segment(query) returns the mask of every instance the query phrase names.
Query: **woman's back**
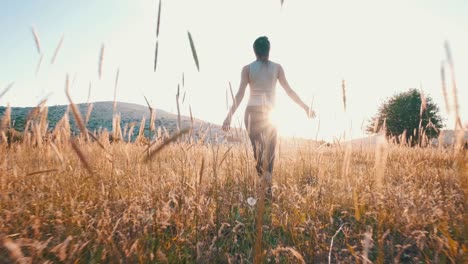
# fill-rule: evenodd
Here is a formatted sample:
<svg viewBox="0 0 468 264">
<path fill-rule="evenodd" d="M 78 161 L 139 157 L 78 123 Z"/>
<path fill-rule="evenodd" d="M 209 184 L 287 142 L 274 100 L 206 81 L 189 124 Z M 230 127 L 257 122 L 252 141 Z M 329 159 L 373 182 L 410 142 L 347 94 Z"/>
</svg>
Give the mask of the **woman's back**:
<svg viewBox="0 0 468 264">
<path fill-rule="evenodd" d="M 261 60 L 257 60 L 249 64 L 249 74 L 250 96 L 248 104 L 250 106 L 274 106 L 275 98 L 275 91 L 276 85 L 278 78 L 279 68 L 279 64 L 273 62 L 268 60 L 265 61 Z"/>
</svg>

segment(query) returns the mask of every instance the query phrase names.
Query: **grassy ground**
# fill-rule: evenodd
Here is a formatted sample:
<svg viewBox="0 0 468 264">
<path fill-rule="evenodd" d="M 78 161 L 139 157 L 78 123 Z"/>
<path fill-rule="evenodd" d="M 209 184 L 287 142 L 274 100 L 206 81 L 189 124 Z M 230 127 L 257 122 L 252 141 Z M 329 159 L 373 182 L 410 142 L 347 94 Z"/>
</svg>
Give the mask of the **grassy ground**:
<svg viewBox="0 0 468 264">
<path fill-rule="evenodd" d="M 0 147 L 0 263 L 19 261 L 41 263 L 49 261 L 71 263 L 177 263 L 190 262 L 213 263 L 251 263 L 254 255 L 256 204 L 247 198 L 255 198 L 257 179 L 250 147 L 245 144 L 230 146 L 171 144 L 148 163 L 143 162 L 145 147 L 125 143 L 107 144 L 103 150 L 95 143 L 78 143 L 93 172 L 88 171 L 69 144 L 47 143 L 34 147 L 25 143 Z M 263 243 L 264 261 L 272 263 L 296 263 L 304 260 L 308 263 L 337 262 L 416 263 L 467 263 L 468 250 L 464 234 L 464 195 L 461 179 L 466 176 L 467 155 L 455 159 L 450 150 L 387 147 L 379 152 L 374 149 L 318 146 L 311 144 L 288 142 L 279 145 L 273 181 L 273 201 L 266 206 Z"/>
</svg>

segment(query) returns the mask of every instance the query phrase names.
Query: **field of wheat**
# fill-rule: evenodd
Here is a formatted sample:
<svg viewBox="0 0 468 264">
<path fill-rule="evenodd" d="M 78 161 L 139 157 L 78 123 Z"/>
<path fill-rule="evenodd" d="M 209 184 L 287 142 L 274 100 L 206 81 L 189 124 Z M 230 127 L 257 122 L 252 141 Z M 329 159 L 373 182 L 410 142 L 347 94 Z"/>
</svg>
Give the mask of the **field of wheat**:
<svg viewBox="0 0 468 264">
<path fill-rule="evenodd" d="M 63 125 L 50 137 L 40 136 L 40 124 L 20 142 L 7 144 L 4 140 L 0 148 L 0 263 L 194 263 L 249 263 L 253 262 L 258 198 L 258 178 L 250 145 L 246 143 L 230 145 L 202 144 L 179 139 L 168 144 L 161 140 L 152 145 L 109 141 L 106 134 L 88 140 L 83 136 L 71 140 Z M 273 200 L 266 203 L 263 218 L 262 261 L 266 263 L 466 263 L 468 252 L 464 219 L 464 196 L 467 174 L 467 152 L 455 152 L 451 149 L 411 148 L 382 144 L 374 148 L 340 145 L 322 145 L 308 141 L 282 140 L 279 144 L 273 179 Z"/>
</svg>

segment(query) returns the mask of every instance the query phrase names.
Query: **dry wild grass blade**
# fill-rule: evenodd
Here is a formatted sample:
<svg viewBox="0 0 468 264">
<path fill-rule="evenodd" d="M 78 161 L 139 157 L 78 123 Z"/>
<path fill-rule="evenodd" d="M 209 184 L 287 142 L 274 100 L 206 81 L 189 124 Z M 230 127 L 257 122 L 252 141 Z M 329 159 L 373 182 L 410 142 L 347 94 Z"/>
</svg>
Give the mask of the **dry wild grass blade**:
<svg viewBox="0 0 468 264">
<path fill-rule="evenodd" d="M 190 130 L 189 138 L 192 138 L 192 136 L 194 125 L 194 121 L 192 113 L 191 107 L 189 104 L 189 110 L 191 123 Z"/>
<path fill-rule="evenodd" d="M 0 127 L 0 131 L 10 128 L 11 118 L 11 109 L 10 104 L 8 104 L 6 109 L 1 120 Z"/>
<path fill-rule="evenodd" d="M 176 98 L 177 111 L 178 117 L 177 122 L 178 120 L 177 127 L 178 131 L 180 131 L 181 127 L 181 121 L 180 110 L 179 99 L 180 91 L 180 87 L 178 84 Z"/>
<path fill-rule="evenodd" d="M 266 181 L 263 176 L 260 180 L 257 192 L 258 198 L 257 208 L 257 212 L 255 218 L 255 234 L 254 251 L 254 256 L 253 263 L 263 263 L 263 222 L 265 202 L 265 195 L 266 185 Z M 264 155 L 267 156 L 269 155 Z"/>
<path fill-rule="evenodd" d="M 377 136 L 375 159 L 376 183 L 377 191 L 381 191 L 384 185 L 385 177 L 386 164 L 387 164 L 388 151 L 387 140 L 386 140 L 384 132 L 381 132 L 381 134 Z"/>
<path fill-rule="evenodd" d="M 0 94 L 0 99 L 13 87 L 14 83 L 15 82 L 12 82 L 8 84 Z"/>
<path fill-rule="evenodd" d="M 101 46 L 101 48 L 99 57 L 98 72 L 99 79 L 102 79 L 102 71 L 104 56 L 105 47 L 103 43 Z"/>
<path fill-rule="evenodd" d="M 88 139 L 88 135 L 86 127 L 83 121 L 80 113 L 75 104 L 74 104 L 69 92 L 69 88 L 70 84 L 69 83 L 69 75 L 67 74 L 66 78 L 66 82 L 65 89 L 66 95 L 70 103 L 70 106 L 74 117 L 80 129 L 80 132 L 84 134 L 86 138 L 87 141 Z"/>
<path fill-rule="evenodd" d="M 56 48 L 53 56 L 51 60 L 51 64 L 55 64 L 54 63 L 57 57 L 63 43 L 64 39 L 64 35 L 62 35 L 61 39 L 60 39 L 58 44 Z"/>
<path fill-rule="evenodd" d="M 448 97 L 446 81 L 445 66 L 444 67 L 445 63 L 443 62 L 441 62 L 440 75 L 441 73 L 441 82 L 443 95 L 446 109 L 447 114 L 448 113 L 450 113 L 450 107 Z"/>
<path fill-rule="evenodd" d="M 445 48 L 447 60 L 447 62 L 450 68 L 452 85 L 453 101 L 453 105 L 455 112 L 455 130 L 463 128 L 460 117 L 458 99 L 458 95 L 456 81 L 453 59 L 449 43 L 447 40 L 445 43 Z"/>
<path fill-rule="evenodd" d="M 92 174 L 92 170 L 90 165 L 86 157 L 83 153 L 79 147 L 76 143 L 75 140 L 71 139 L 70 142 L 73 149 L 85 167 L 88 172 Z"/>
<path fill-rule="evenodd" d="M 204 167 L 205 161 L 204 157 L 202 157 L 201 166 L 199 171 L 199 175 L 198 188 L 201 185 L 203 177 Z"/>
<path fill-rule="evenodd" d="M 237 105 L 235 104 L 237 103 L 233 92 L 232 86 L 230 81 L 229 83 L 229 87 L 232 100 L 233 101 L 233 105 Z"/>
<path fill-rule="evenodd" d="M 299 263 L 304 264 L 306 263 L 304 259 L 300 253 L 296 250 L 294 248 L 288 247 L 277 247 L 276 249 L 272 250 L 272 254 L 276 256 L 277 256 L 282 252 L 286 253 L 290 253 L 296 260 L 297 262 L 294 263 Z"/>
<path fill-rule="evenodd" d="M 38 118 L 39 115 L 43 106 L 44 106 L 47 101 L 47 99 L 44 99 L 40 101 L 39 104 L 28 113 L 27 120 L 30 120 Z"/>
<path fill-rule="evenodd" d="M 41 109 L 41 113 L 39 127 L 41 131 L 42 134 L 45 135 L 47 134 L 48 118 L 48 107 L 44 104 Z"/>
<path fill-rule="evenodd" d="M 150 110 L 150 112 L 152 108 L 147 98 L 145 97 L 147 96 L 144 96 L 145 102 L 146 100 L 147 105 Z"/>
<path fill-rule="evenodd" d="M 224 154 L 219 164 L 220 167 L 224 161 L 227 157 L 227 156 L 231 150 L 233 146 L 232 144 Z"/>
<path fill-rule="evenodd" d="M 93 109 L 93 103 L 89 103 L 87 109 L 87 113 L 85 119 L 85 125 L 86 127 L 88 123 Z"/>
<path fill-rule="evenodd" d="M 17 261 L 17 263 L 22 263 L 22 261 L 20 260 L 24 259 L 24 256 L 22 251 L 20 245 L 19 245 L 9 238 L 7 237 L 5 237 L 0 240 L 0 241 L 3 247 L 6 248 L 10 255 L 12 259 Z"/>
<path fill-rule="evenodd" d="M 159 36 L 160 25 L 161 11 L 161 3 L 162 1 L 160 0 L 159 2 L 158 13 L 157 20 L 156 35 L 157 39 Z"/>
<path fill-rule="evenodd" d="M 87 104 L 89 104 L 91 96 L 92 84 L 92 82 L 89 82 L 88 94 L 87 99 Z"/>
<path fill-rule="evenodd" d="M 154 72 L 156 72 L 157 67 L 158 51 L 158 42 L 160 41 L 156 40 L 155 48 L 155 52 L 154 67 Z"/>
<path fill-rule="evenodd" d="M 144 135 L 145 119 L 145 118 L 143 115 L 140 125 L 137 139 L 142 139 L 142 138 Z"/>
<path fill-rule="evenodd" d="M 185 99 L 186 95 L 186 91 L 184 91 L 182 99 L 182 104 L 184 104 Z"/>
<path fill-rule="evenodd" d="M 114 89 L 114 95 L 113 108 L 113 112 L 115 113 L 117 105 L 117 90 L 119 78 L 120 69 L 118 67 L 116 74 Z"/>
<path fill-rule="evenodd" d="M 226 101 L 226 110 L 229 110 L 229 106 L 228 95 L 228 91 L 226 88 L 226 99 L 225 97 Z"/>
<path fill-rule="evenodd" d="M 47 173 L 56 172 L 59 170 L 57 169 L 51 169 L 49 170 L 45 170 L 37 171 L 26 174 L 26 176 L 30 176 L 34 175 Z"/>
<path fill-rule="evenodd" d="M 38 74 L 43 60 L 44 55 L 42 53 L 39 59 L 36 67 L 35 76 L 37 77 Z"/>
<path fill-rule="evenodd" d="M 232 87 L 231 82 L 229 82 L 229 86 L 231 98 L 233 103 L 232 104 L 233 107 L 237 105 L 236 99 L 234 95 Z M 229 111 L 229 119 L 232 119 L 232 113 L 233 112 Z M 228 108 L 229 110 L 229 107 Z"/>
<path fill-rule="evenodd" d="M 189 110 L 191 122 L 192 129 L 194 125 L 194 121 L 192 113 L 191 107 L 189 104 Z"/>
<path fill-rule="evenodd" d="M 105 150 L 105 147 L 104 146 L 100 141 L 94 134 L 89 131 L 88 132 L 89 136 L 91 136 L 91 138 L 95 140 L 102 149 Z"/>
<path fill-rule="evenodd" d="M 129 127 L 127 137 L 127 142 L 129 142 L 130 144 L 131 140 L 131 139 L 134 133 L 135 123 L 136 122 L 132 122 Z"/>
<path fill-rule="evenodd" d="M 112 128 L 113 136 L 113 140 L 122 140 L 122 131 L 120 123 L 121 123 L 121 119 L 120 114 L 116 113 L 113 117 Z"/>
<path fill-rule="evenodd" d="M 34 26 L 31 26 L 31 29 L 35 43 L 37 50 L 38 54 L 41 54 L 41 46 L 39 37 L 36 30 Z"/>
<path fill-rule="evenodd" d="M 155 124 L 156 114 L 155 109 L 152 108 L 147 98 L 144 95 L 144 98 L 146 102 L 150 112 L 150 131 L 155 131 L 156 127 Z M 144 126 L 144 122 L 142 120 L 142 122 Z"/>
<path fill-rule="evenodd" d="M 420 92 L 421 103 L 420 110 L 420 118 L 422 118 L 422 115 L 425 110 L 426 110 L 427 106 L 427 100 L 423 90 L 422 89 L 421 87 Z"/>
<path fill-rule="evenodd" d="M 332 237 L 331 239 L 329 251 L 328 258 L 328 262 L 329 264 L 333 263 L 331 261 L 331 256 L 333 245 L 334 239 L 339 233 L 342 229 L 344 225 L 345 224 L 342 224 Z"/>
<path fill-rule="evenodd" d="M 150 152 L 148 156 L 147 155 L 144 161 L 146 162 L 149 162 L 154 156 L 170 144 L 170 143 L 175 141 L 183 135 L 187 133 L 188 133 L 189 129 L 185 129 L 175 134 L 171 137 L 166 140 L 157 147 L 157 148 Z"/>
<path fill-rule="evenodd" d="M 346 83 L 344 79 L 342 81 L 342 97 L 344 109 L 345 113 L 346 111 L 347 106 L 346 101 Z"/>
<path fill-rule="evenodd" d="M 188 36 L 193 57 L 198 71 L 200 71 L 199 62 L 196 50 L 193 39 L 190 32 L 188 30 Z"/>
</svg>

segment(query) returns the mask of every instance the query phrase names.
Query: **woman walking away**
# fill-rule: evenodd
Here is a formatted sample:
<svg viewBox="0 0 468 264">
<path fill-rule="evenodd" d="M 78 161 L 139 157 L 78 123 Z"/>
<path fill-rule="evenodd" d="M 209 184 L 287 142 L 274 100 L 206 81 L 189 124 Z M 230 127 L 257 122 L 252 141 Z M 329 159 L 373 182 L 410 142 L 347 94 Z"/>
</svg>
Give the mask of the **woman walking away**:
<svg viewBox="0 0 468 264">
<path fill-rule="evenodd" d="M 309 118 L 313 118 L 315 114 L 299 97 L 288 83 L 285 76 L 285 72 L 281 65 L 269 60 L 270 43 L 267 37 L 263 36 L 256 39 L 253 45 L 254 52 L 256 56 L 256 60 L 248 65 L 244 66 L 241 73 L 241 79 L 238 91 L 236 95 L 232 106 L 226 118 L 223 123 L 223 130 L 226 131 L 230 130 L 231 119 L 237 108 L 243 99 L 247 85 L 250 87 L 250 97 L 245 112 L 244 122 L 247 129 L 252 146 L 256 163 L 256 169 L 259 176 L 264 178 L 268 185 L 267 193 L 271 198 L 271 184 L 277 137 L 277 129 L 269 120 L 270 113 L 274 107 L 275 103 L 275 91 L 277 80 L 291 99 L 304 109 Z"/>
</svg>

